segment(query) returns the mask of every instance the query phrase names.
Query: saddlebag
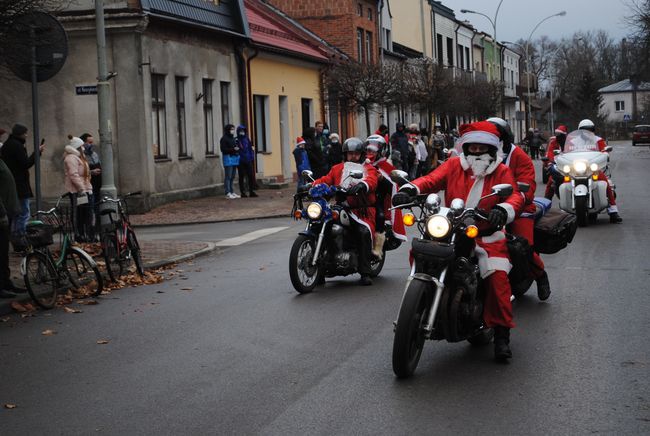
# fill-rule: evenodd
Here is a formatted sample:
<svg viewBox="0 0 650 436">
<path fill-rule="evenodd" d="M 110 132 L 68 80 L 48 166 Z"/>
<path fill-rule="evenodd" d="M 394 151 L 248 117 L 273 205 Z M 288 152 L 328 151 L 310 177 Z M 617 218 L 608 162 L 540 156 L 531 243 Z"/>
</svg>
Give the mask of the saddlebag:
<svg viewBox="0 0 650 436">
<path fill-rule="evenodd" d="M 577 229 L 577 221 L 575 215 L 564 211 L 560 209 L 555 208 L 550 210 L 542 217 L 536 221 L 534 230 L 535 252 L 546 254 L 553 254 L 563 249 L 572 241 Z"/>
<path fill-rule="evenodd" d="M 512 267 L 508 275 L 511 283 L 519 283 L 529 278 L 531 274 L 531 270 L 533 263 L 533 251 L 528 242 L 525 238 L 507 233 L 507 245 Z"/>
</svg>

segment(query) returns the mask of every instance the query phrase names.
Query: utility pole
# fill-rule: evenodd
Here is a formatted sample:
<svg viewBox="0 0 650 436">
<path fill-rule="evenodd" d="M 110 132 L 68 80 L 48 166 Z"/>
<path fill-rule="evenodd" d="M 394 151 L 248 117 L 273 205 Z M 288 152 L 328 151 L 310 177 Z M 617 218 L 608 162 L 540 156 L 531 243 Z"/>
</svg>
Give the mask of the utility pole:
<svg viewBox="0 0 650 436">
<path fill-rule="evenodd" d="M 117 194 L 116 187 L 114 181 L 112 137 L 110 114 L 110 85 L 108 81 L 112 76 L 109 76 L 107 65 L 106 52 L 105 22 L 104 15 L 104 4 L 103 0 L 95 0 L 96 18 L 96 28 L 98 71 L 97 93 L 101 163 L 102 167 L 102 178 L 101 195 L 115 198 Z"/>
</svg>

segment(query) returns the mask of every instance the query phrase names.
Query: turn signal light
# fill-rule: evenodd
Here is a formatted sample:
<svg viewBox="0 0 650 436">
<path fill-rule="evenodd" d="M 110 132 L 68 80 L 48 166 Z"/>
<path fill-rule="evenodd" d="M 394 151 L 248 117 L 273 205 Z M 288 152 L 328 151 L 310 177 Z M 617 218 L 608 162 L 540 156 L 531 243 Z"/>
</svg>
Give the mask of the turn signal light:
<svg viewBox="0 0 650 436">
<path fill-rule="evenodd" d="M 300 220 L 302 217 L 302 212 L 300 210 L 296 210 L 294 213 L 294 217 L 296 220 Z"/>
<path fill-rule="evenodd" d="M 409 227 L 414 225 L 415 221 L 415 217 L 414 215 L 410 213 L 406 213 L 403 217 L 403 221 L 404 225 Z"/>
<path fill-rule="evenodd" d="M 595 181 L 599 180 L 598 179 L 598 174 L 592 174 L 592 179 Z"/>
<path fill-rule="evenodd" d="M 477 237 L 479 233 L 479 229 L 474 225 L 470 225 L 466 228 L 465 232 L 466 236 L 471 239 L 473 239 Z"/>
<path fill-rule="evenodd" d="M 570 177 L 568 176 L 564 176 L 564 182 L 566 183 L 570 182 Z"/>
<path fill-rule="evenodd" d="M 339 212 L 335 210 L 333 210 L 332 213 L 332 219 L 334 220 L 338 220 L 339 218 Z"/>
</svg>

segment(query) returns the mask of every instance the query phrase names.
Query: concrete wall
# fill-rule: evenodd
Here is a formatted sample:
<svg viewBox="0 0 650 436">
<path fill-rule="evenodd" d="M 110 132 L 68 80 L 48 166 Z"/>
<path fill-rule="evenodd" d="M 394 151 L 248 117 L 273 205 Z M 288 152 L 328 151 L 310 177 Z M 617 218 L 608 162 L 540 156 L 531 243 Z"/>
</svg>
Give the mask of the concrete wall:
<svg viewBox="0 0 650 436">
<path fill-rule="evenodd" d="M 417 51 L 421 52 L 428 57 L 433 57 L 430 19 L 431 13 L 431 8 L 427 0 L 398 0 L 391 3 L 391 9 L 393 25 L 393 41 Z"/>
</svg>

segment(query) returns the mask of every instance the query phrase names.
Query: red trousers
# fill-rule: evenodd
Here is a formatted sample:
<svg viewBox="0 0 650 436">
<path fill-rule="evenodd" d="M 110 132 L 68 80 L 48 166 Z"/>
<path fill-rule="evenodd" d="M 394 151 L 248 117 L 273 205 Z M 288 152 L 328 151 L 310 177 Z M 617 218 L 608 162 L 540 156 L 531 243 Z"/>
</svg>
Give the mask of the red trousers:
<svg viewBox="0 0 650 436">
<path fill-rule="evenodd" d="M 509 229 L 512 234 L 525 238 L 532 248 L 534 245 L 534 219 L 525 217 L 516 218 L 515 221 L 509 225 Z M 540 277 L 544 271 L 544 264 L 539 254 L 533 251 L 533 277 L 536 278 Z"/>
<path fill-rule="evenodd" d="M 512 293 L 508 273 L 511 267 L 505 235 L 501 230 L 489 236 L 476 239 L 475 253 L 478 259 L 479 268 L 486 285 L 486 292 L 484 305 L 483 318 L 488 327 L 501 326 L 510 328 L 514 327 L 511 299 Z"/>
</svg>

